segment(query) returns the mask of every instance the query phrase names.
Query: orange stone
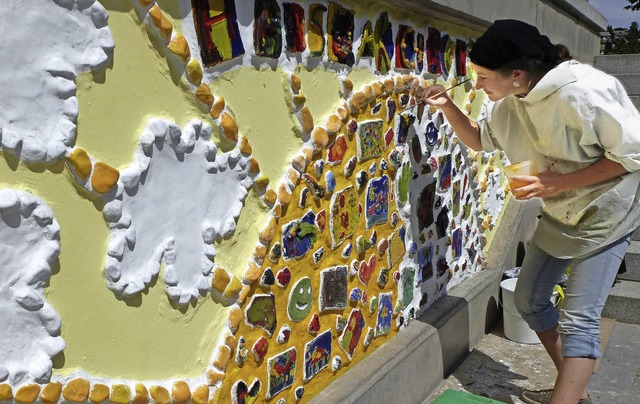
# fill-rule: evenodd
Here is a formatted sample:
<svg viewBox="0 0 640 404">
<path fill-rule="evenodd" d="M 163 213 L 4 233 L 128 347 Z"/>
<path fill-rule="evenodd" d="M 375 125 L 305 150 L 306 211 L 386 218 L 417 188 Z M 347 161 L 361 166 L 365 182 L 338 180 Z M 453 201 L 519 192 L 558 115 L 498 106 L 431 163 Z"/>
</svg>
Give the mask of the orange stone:
<svg viewBox="0 0 640 404">
<path fill-rule="evenodd" d="M 220 96 L 215 98 L 215 101 L 214 101 L 210 111 L 210 115 L 215 119 L 219 118 L 221 113 L 225 106 L 225 101 L 223 97 Z"/>
<path fill-rule="evenodd" d="M 290 79 L 291 77 L 291 85 L 292 91 L 297 95 L 301 88 L 301 81 L 299 77 L 295 74 L 291 74 Z"/>
<path fill-rule="evenodd" d="M 272 205 L 276 202 L 277 198 L 277 195 L 273 189 L 269 189 L 265 192 L 264 199 L 265 203 L 269 204 L 267 205 Z"/>
<path fill-rule="evenodd" d="M 223 268 L 217 267 L 214 270 L 212 283 L 212 287 L 221 293 L 225 290 L 231 279 L 230 275 Z"/>
<path fill-rule="evenodd" d="M 197 59 L 193 59 L 185 66 L 185 73 L 188 80 L 195 85 L 199 86 L 203 77 L 203 73 L 202 68 L 200 64 Z"/>
<path fill-rule="evenodd" d="M 134 397 L 132 401 L 133 404 L 144 404 L 149 402 L 149 396 L 148 392 L 146 388 L 143 383 L 138 383 L 135 387 L 135 392 Z"/>
<path fill-rule="evenodd" d="M 262 231 L 260 232 L 259 237 L 260 241 L 265 245 L 269 245 L 275 233 L 276 224 L 276 219 L 272 216 L 270 216 Z"/>
<path fill-rule="evenodd" d="M 71 153 L 68 158 L 69 162 L 78 176 L 84 180 L 88 179 L 91 172 L 92 165 L 91 160 L 89 156 L 85 150 L 81 148 L 75 148 Z"/>
<path fill-rule="evenodd" d="M 223 334 L 224 343 L 233 350 L 234 349 L 236 348 L 237 342 L 237 338 L 230 331 L 230 330 L 225 329 L 224 333 Z"/>
<path fill-rule="evenodd" d="M 21 403 L 31 403 L 36 400 L 40 391 L 40 386 L 37 384 L 29 384 L 20 387 L 15 394 L 15 401 Z"/>
<path fill-rule="evenodd" d="M 261 270 L 260 268 L 255 262 L 251 261 L 247 266 L 243 274 L 243 282 L 247 284 L 251 284 L 259 279 L 259 278 L 261 274 Z"/>
<path fill-rule="evenodd" d="M 363 92 L 365 98 L 367 102 L 369 102 L 374 98 L 373 91 L 370 85 L 368 85 L 364 87 Z"/>
<path fill-rule="evenodd" d="M 171 37 L 173 27 L 170 21 L 166 17 L 156 3 L 149 11 L 149 14 L 155 26 L 159 28 L 162 38 L 167 42 Z"/>
<path fill-rule="evenodd" d="M 68 382 L 65 386 L 62 392 L 62 395 L 66 400 L 76 402 L 82 402 L 86 400 L 89 394 L 90 388 L 90 383 L 85 379 L 81 378 L 77 378 Z"/>
<path fill-rule="evenodd" d="M 329 136 L 326 130 L 322 127 L 316 127 L 312 133 L 312 138 L 313 146 L 317 152 L 323 149 L 328 145 L 329 141 Z"/>
<path fill-rule="evenodd" d="M 240 141 L 239 149 L 243 154 L 248 156 L 252 154 L 252 148 L 248 140 L 245 136 L 241 136 Z"/>
<path fill-rule="evenodd" d="M 350 107 L 352 111 L 358 111 L 362 109 L 366 105 L 368 101 L 363 92 L 356 92 L 351 96 L 350 101 Z"/>
<path fill-rule="evenodd" d="M 342 126 L 342 121 L 340 117 L 334 114 L 331 114 L 326 120 L 324 124 L 325 127 L 328 133 L 333 134 L 337 133 L 341 128 Z"/>
<path fill-rule="evenodd" d="M 184 381 L 180 380 L 175 382 L 172 387 L 172 398 L 175 403 L 184 403 L 188 402 L 191 397 L 191 393 L 188 384 Z"/>
<path fill-rule="evenodd" d="M 171 404 L 171 398 L 169 393 L 167 389 L 163 387 L 159 386 L 153 386 L 149 389 L 152 400 L 153 399 L 156 404 Z"/>
<path fill-rule="evenodd" d="M 308 107 L 304 106 L 297 114 L 297 118 L 303 132 L 304 133 L 309 133 L 313 130 L 314 126 L 313 117 Z"/>
<path fill-rule="evenodd" d="M 343 106 L 339 106 L 336 110 L 336 112 L 341 121 L 344 122 L 348 119 L 349 113 L 347 109 Z"/>
<path fill-rule="evenodd" d="M 93 173 L 91 177 L 91 184 L 93 191 L 100 194 L 104 194 L 108 192 L 112 187 L 116 185 L 120 175 L 119 171 L 112 167 L 104 163 L 100 162 L 96 162 L 93 169 Z"/>
<path fill-rule="evenodd" d="M 268 177 L 265 176 L 261 176 L 261 177 L 256 180 L 255 180 L 254 184 L 258 189 L 260 193 L 264 193 L 270 181 Z"/>
<path fill-rule="evenodd" d="M 296 94 L 298 95 L 293 96 L 292 100 L 294 105 L 296 108 L 300 108 L 306 101 L 306 97 L 305 96 L 301 94 Z"/>
<path fill-rule="evenodd" d="M 168 49 L 175 54 L 180 57 L 186 62 L 190 57 L 190 51 L 189 46 L 186 40 L 183 35 L 176 35 L 169 43 L 167 46 Z"/>
<path fill-rule="evenodd" d="M 289 204 L 292 198 L 292 194 L 289 191 L 287 187 L 283 182 L 279 187 L 278 192 L 278 199 L 281 204 L 285 206 Z"/>
<path fill-rule="evenodd" d="M 227 298 L 231 298 L 238 295 L 241 290 L 243 285 L 242 284 L 240 280 L 235 276 L 233 276 L 230 282 L 226 288 L 223 293 L 223 296 Z"/>
<path fill-rule="evenodd" d="M 389 95 L 390 94 L 394 91 L 395 85 L 393 78 L 389 78 L 384 81 L 385 93 L 386 91 Z"/>
<path fill-rule="evenodd" d="M 89 400 L 94 403 L 101 403 L 109 397 L 109 387 L 103 384 L 94 384 L 92 389 L 89 395 Z"/>
<path fill-rule="evenodd" d="M 221 381 L 225 379 L 225 373 L 220 371 L 216 369 L 209 369 L 207 372 L 207 380 L 210 386 L 212 386 Z"/>
<path fill-rule="evenodd" d="M 342 80 L 343 97 L 345 98 L 349 97 L 349 96 L 353 90 L 353 82 L 349 79 Z"/>
<path fill-rule="evenodd" d="M 256 243 L 256 246 L 254 247 L 253 256 L 258 262 L 262 262 L 262 261 L 266 255 L 267 251 L 266 246 L 260 243 Z"/>
<path fill-rule="evenodd" d="M 302 153 L 297 153 L 292 157 L 291 161 L 292 167 L 296 169 L 298 172 L 303 173 L 306 169 L 308 162 L 309 159 Z"/>
<path fill-rule="evenodd" d="M 202 385 L 194 389 L 191 399 L 194 404 L 204 404 L 208 403 L 209 397 L 209 387 L 206 385 Z"/>
<path fill-rule="evenodd" d="M 239 293 L 237 301 L 240 306 L 244 305 L 245 302 L 249 294 L 251 289 L 249 285 L 244 285 L 240 293 Z"/>
<path fill-rule="evenodd" d="M 226 370 L 227 365 L 231 358 L 231 350 L 228 346 L 224 345 L 218 345 L 212 363 L 212 365 L 219 369 L 223 371 Z"/>
<path fill-rule="evenodd" d="M 196 89 L 195 94 L 197 99 L 201 102 L 206 105 L 210 105 L 213 103 L 214 99 L 209 86 L 205 83 L 203 83 Z"/>
<path fill-rule="evenodd" d="M 11 386 L 7 384 L 0 384 L 0 401 L 4 401 L 13 399 L 12 390 L 11 391 Z"/>
<path fill-rule="evenodd" d="M 224 111 L 221 115 L 221 119 L 220 124 L 223 128 L 224 136 L 229 140 L 233 142 L 237 142 L 238 138 L 238 127 L 236 122 L 230 114 Z"/>
<path fill-rule="evenodd" d="M 52 403 L 58 401 L 60 397 L 62 389 L 62 384 L 59 382 L 50 382 L 43 387 L 39 397 L 43 402 L 47 402 Z"/>
<path fill-rule="evenodd" d="M 377 98 L 381 96 L 383 91 L 381 86 L 380 83 L 376 82 L 375 82 L 371 84 L 371 88 L 374 96 L 375 97 Z"/>
<path fill-rule="evenodd" d="M 118 404 L 129 404 L 131 400 L 131 390 L 129 386 L 124 384 L 115 384 L 111 386 L 111 393 L 109 398 L 110 402 Z"/>
<path fill-rule="evenodd" d="M 249 162 L 248 169 L 249 173 L 256 175 L 257 174 L 260 172 L 260 167 L 258 162 L 257 159 L 253 158 L 251 158 Z"/>
<path fill-rule="evenodd" d="M 232 333 L 236 333 L 242 320 L 244 319 L 244 313 L 242 309 L 237 305 L 233 305 L 230 309 L 228 319 L 228 325 Z"/>
</svg>

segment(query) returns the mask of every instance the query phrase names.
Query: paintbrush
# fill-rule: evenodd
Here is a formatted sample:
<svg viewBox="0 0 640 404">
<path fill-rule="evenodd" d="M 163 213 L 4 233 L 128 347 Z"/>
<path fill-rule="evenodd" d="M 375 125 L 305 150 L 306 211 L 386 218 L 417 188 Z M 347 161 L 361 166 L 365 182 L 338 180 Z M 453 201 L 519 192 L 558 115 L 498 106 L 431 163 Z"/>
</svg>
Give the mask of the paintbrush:
<svg viewBox="0 0 640 404">
<path fill-rule="evenodd" d="M 430 99 L 431 99 L 439 96 L 457 87 L 470 81 L 471 79 L 472 78 L 468 78 L 442 91 L 432 95 L 427 98 Z M 417 103 L 420 104 L 424 103 L 425 102 L 421 100 Z"/>
</svg>

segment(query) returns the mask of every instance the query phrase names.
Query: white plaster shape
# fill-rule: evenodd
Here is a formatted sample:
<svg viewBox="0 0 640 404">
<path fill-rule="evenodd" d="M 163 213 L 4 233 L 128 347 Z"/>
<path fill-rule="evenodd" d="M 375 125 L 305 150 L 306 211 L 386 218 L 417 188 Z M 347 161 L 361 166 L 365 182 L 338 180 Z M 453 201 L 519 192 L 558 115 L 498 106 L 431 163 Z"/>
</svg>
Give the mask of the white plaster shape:
<svg viewBox="0 0 640 404">
<path fill-rule="evenodd" d="M 61 319 L 51 305 L 47 302 L 44 291 L 50 279 L 51 269 L 60 253 L 59 226 L 51 210 L 43 201 L 24 191 L 5 188 L 0 190 L 0 344 L 0 382 L 7 380 L 14 385 L 30 382 L 44 383 L 50 380 L 52 369 L 51 358 L 63 350 L 66 343 L 60 335 Z"/>
<path fill-rule="evenodd" d="M 128 298 L 143 291 L 159 273 L 161 263 L 164 264 L 164 282 L 167 295 L 179 304 L 184 305 L 210 291 L 216 251 L 213 242 L 229 236 L 233 233 L 245 199 L 256 177 L 248 173 L 248 156 L 241 155 L 237 148 L 219 155 L 211 137 L 211 126 L 198 120 L 192 120 L 182 129 L 174 123 L 153 117 L 143 129 L 133 162 L 123 170 L 115 197 L 104 205 L 104 216 L 111 229 L 104 272 L 108 287 L 120 298 Z"/>
<path fill-rule="evenodd" d="M 97 0 L 31 0 L 27 8 L 22 0 L 5 0 L 0 3 L 0 25 L 3 39 L 0 45 L 0 58 L 2 65 L 0 72 L 0 149 L 7 151 L 26 162 L 49 162 L 64 158 L 68 148 L 75 143 L 78 105 L 75 80 L 78 74 L 85 71 L 101 69 L 113 55 L 114 42 L 110 31 L 106 24 L 109 14 Z"/>
</svg>

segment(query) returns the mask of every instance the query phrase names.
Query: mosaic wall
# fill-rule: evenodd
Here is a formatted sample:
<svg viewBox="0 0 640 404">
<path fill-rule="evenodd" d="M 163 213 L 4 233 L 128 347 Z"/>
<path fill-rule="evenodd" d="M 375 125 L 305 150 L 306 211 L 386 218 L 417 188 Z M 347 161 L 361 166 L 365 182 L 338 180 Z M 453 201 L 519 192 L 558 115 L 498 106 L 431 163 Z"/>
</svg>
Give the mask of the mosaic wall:
<svg viewBox="0 0 640 404">
<path fill-rule="evenodd" d="M 165 63 L 176 89 L 194 101 L 200 111 L 181 125 L 161 112 L 140 114 L 141 127 L 130 139 L 136 151 L 122 164 L 103 162 L 81 136 L 83 113 L 76 96 L 79 74 L 93 71 L 90 82 L 110 81 L 110 69 L 123 61 L 116 58 L 107 9 L 122 7 L 111 1 L 73 0 L 39 0 L 31 13 L 24 12 L 25 1 L 9 0 L 0 4 L 0 17 L 8 32 L 31 34 L 12 36 L 12 48 L 0 47 L 5 65 L 1 71 L 0 146 L 9 175 L 24 168 L 33 176 L 53 175 L 71 184 L 74 196 L 93 206 L 109 236 L 99 257 L 103 268 L 87 268 L 139 322 L 151 321 L 142 314 L 151 290 L 162 288 L 171 315 L 189 323 L 203 304 L 217 307 L 211 325 L 219 338 L 208 362 L 193 364 L 199 377 L 177 368 L 154 378 L 117 376 L 101 370 L 94 374 L 83 366 L 65 366 L 64 354 L 78 343 L 48 298 L 48 284 L 65 269 L 64 254 L 83 254 L 65 247 L 64 234 L 77 235 L 56 219 L 63 208 L 38 196 L 38 188 L 0 179 L 0 315 L 4 326 L 0 331 L 0 401 L 147 402 L 293 402 L 308 399 L 402 329 L 450 289 L 486 266 L 484 251 L 497 224 L 506 195 L 502 173 L 503 155 L 470 152 L 460 143 L 440 111 L 419 101 L 426 86 L 436 83 L 452 86 L 474 75 L 466 58 L 471 36 L 449 34 L 445 24 L 395 20 L 382 8 L 365 13 L 351 3 L 209 0 L 173 1 L 131 0 L 128 25 L 143 25 L 149 44 Z M 285 101 L 292 124 L 289 162 L 270 177 L 255 145 L 270 141 L 251 136 L 252 129 L 239 125 L 242 105 L 231 105 L 213 90 L 224 79 L 241 88 L 232 74 L 247 68 L 266 76 L 268 69 L 282 71 Z M 339 87 L 329 113 L 314 117 L 303 78 L 310 71 L 329 71 Z M 450 95 L 465 112 L 477 119 L 486 97 L 473 89 L 473 80 L 450 91 Z M 219 264 L 219 250 L 231 249 L 238 238 L 248 238 L 253 251 L 238 271 Z M 254 197 L 265 214 L 256 223 L 246 207 Z M 372 73 L 357 84 L 349 74 L 358 67 Z M 258 234 L 254 239 L 245 232 L 243 220 Z M 113 127 L 119 125 L 116 111 L 100 112 L 113 117 Z M 154 83 L 147 83 L 143 91 L 154 97 Z M 76 310 L 92 310 L 81 299 Z M 245 89 L 249 100 L 254 89 Z"/>
</svg>

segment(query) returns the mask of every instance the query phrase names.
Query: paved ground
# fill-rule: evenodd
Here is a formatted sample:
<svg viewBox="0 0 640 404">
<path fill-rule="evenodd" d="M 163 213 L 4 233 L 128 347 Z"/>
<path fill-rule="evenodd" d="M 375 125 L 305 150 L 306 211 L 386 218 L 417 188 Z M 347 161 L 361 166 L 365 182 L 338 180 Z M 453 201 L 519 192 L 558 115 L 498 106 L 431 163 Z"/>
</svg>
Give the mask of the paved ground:
<svg viewBox="0 0 640 404">
<path fill-rule="evenodd" d="M 523 403 L 518 398 L 523 389 L 540 389 L 552 387 L 556 376 L 555 368 L 541 344 L 522 344 L 513 342 L 505 338 L 502 332 L 502 324 L 498 324 L 495 330 L 484 338 L 472 351 L 464 361 L 424 403 L 429 403 L 447 389 L 459 390 L 507 403 Z M 597 369 L 589 389 L 592 395 L 594 404 L 627 403 L 640 403 L 640 326 L 620 323 L 610 319 L 603 319 L 601 328 L 602 348 L 604 352 L 603 358 L 598 362 Z"/>
</svg>

